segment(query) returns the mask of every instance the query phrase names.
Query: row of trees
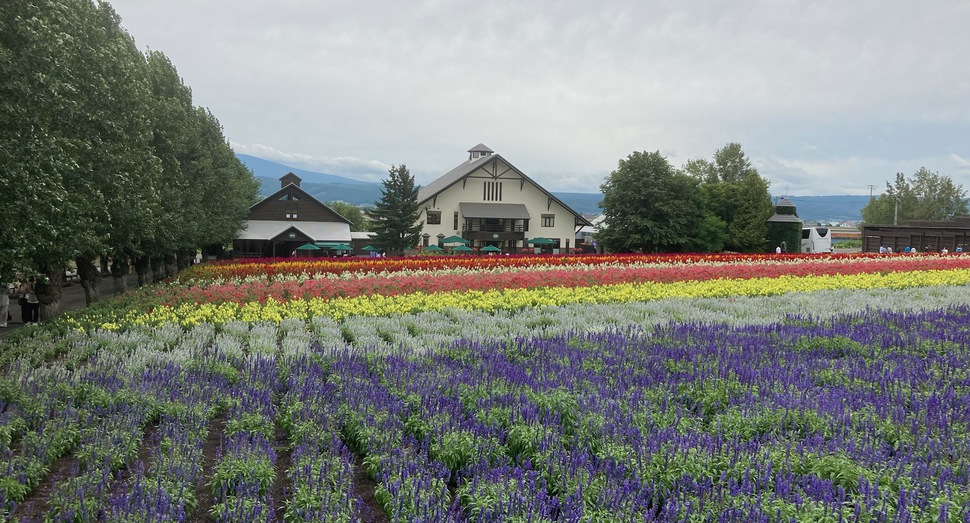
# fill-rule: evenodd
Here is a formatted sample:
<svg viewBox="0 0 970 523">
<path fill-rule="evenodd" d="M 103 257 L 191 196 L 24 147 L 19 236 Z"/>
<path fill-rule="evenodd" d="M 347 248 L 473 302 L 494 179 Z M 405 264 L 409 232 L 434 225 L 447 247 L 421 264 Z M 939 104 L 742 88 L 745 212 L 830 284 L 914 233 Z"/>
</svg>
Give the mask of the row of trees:
<svg viewBox="0 0 970 523">
<path fill-rule="evenodd" d="M 193 106 L 191 93 L 168 58 L 160 51 L 140 52 L 109 4 L 87 0 L 8 0 L 0 4 L 0 194 L 5 195 L 7 212 L 0 214 L 0 280 L 9 281 L 15 273 L 37 275 L 42 318 L 56 314 L 64 268 L 74 260 L 89 300 L 97 299 L 98 271 L 94 260 L 110 260 L 116 286 L 123 289 L 125 275 L 134 262 L 140 282 L 186 263 L 199 247 L 231 242 L 243 225 L 250 205 L 258 198 L 258 182 L 230 149 L 218 121 L 207 109 Z"/>
<path fill-rule="evenodd" d="M 737 143 L 730 143 L 715 152 L 712 160 L 692 159 L 681 169 L 676 169 L 658 152 L 635 152 L 623 159 L 601 187 L 604 198 L 600 205 L 604 212 L 606 225 L 597 235 L 599 243 L 612 252 L 717 252 L 725 250 L 741 252 L 763 252 L 766 247 L 767 219 L 771 216 L 772 206 L 768 181 L 761 177 Z"/>
<path fill-rule="evenodd" d="M 921 167 L 908 180 L 903 173 L 897 173 L 893 182 L 888 182 L 885 193 L 872 199 L 862 210 L 863 222 L 869 224 L 902 224 L 916 220 L 951 220 L 955 217 L 969 215 L 967 191 L 963 189 L 962 184 L 955 184 L 951 178 Z"/>
</svg>

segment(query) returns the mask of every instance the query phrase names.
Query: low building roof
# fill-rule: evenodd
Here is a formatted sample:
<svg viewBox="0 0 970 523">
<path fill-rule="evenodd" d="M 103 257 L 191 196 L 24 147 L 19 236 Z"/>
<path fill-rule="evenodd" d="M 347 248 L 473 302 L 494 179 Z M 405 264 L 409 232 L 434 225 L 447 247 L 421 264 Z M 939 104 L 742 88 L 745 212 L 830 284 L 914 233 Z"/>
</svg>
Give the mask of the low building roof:
<svg viewBox="0 0 970 523">
<path fill-rule="evenodd" d="M 272 220 L 248 220 L 245 227 L 236 238 L 242 240 L 270 240 L 277 237 L 287 230 L 292 228 L 299 231 L 316 242 L 325 241 L 351 241 L 351 234 L 348 224 L 341 222 L 319 222 Z"/>
</svg>

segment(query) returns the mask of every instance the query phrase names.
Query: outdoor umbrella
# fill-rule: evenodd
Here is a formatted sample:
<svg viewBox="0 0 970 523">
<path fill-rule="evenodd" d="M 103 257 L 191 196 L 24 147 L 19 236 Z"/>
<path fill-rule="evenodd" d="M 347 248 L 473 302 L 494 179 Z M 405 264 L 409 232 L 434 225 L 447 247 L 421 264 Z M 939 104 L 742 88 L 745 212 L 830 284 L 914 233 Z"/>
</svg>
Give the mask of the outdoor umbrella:
<svg viewBox="0 0 970 523">
<path fill-rule="evenodd" d="M 474 250 L 472 248 L 467 246 L 468 245 L 460 245 L 458 246 L 453 248 L 452 251 L 455 252 L 470 252 Z"/>
<path fill-rule="evenodd" d="M 483 252 L 501 252 L 501 248 L 491 245 L 489 245 L 484 247 L 480 250 Z"/>
<path fill-rule="evenodd" d="M 444 250 L 440 247 L 432 244 L 432 245 L 427 246 L 423 247 L 423 250 L 426 251 L 440 252 Z"/>
<path fill-rule="evenodd" d="M 338 244 L 331 246 L 330 245 L 330 249 L 340 251 L 347 251 L 352 250 L 352 248 L 349 244 L 341 243 L 343 244 Z"/>
<path fill-rule="evenodd" d="M 537 237 L 527 241 L 527 243 L 530 243 L 534 245 L 551 245 L 556 243 L 556 241 L 548 238 L 541 237 Z"/>
<path fill-rule="evenodd" d="M 320 247 L 317 246 L 311 243 L 307 243 L 305 244 L 300 246 L 295 249 L 297 250 L 312 251 L 316 250 L 320 250 Z"/>
<path fill-rule="evenodd" d="M 470 242 L 465 239 L 458 236 L 453 235 L 442 239 L 440 243 L 447 244 L 454 243 L 467 244 Z"/>
<path fill-rule="evenodd" d="M 369 251 L 378 251 L 379 249 L 371 245 L 368 245 L 364 247 L 363 246 L 362 250 Z"/>
</svg>

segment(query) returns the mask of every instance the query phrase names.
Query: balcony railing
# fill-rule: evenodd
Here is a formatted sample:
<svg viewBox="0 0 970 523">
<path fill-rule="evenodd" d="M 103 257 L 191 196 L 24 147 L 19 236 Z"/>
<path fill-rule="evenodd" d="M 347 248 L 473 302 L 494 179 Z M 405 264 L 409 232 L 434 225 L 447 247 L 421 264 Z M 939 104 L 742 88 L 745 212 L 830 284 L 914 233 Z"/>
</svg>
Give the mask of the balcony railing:
<svg viewBox="0 0 970 523">
<path fill-rule="evenodd" d="M 513 232 L 520 233 L 525 232 L 525 227 L 523 224 L 503 223 L 495 224 L 473 223 L 465 223 L 463 226 L 462 231 L 467 232 Z"/>
</svg>

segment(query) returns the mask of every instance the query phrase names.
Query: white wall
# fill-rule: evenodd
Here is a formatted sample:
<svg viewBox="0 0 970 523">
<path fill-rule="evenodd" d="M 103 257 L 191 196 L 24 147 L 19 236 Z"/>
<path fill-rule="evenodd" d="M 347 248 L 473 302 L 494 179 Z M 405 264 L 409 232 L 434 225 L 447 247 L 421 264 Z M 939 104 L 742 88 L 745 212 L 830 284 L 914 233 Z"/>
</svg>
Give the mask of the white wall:
<svg viewBox="0 0 970 523">
<path fill-rule="evenodd" d="M 554 200 L 550 201 L 549 197 L 538 188 L 528 181 L 522 182 L 523 178 L 503 162 L 499 161 L 498 172 L 508 171 L 498 179 L 494 179 L 485 171 L 480 169 L 473 172 L 465 181 L 460 181 L 428 201 L 422 209 L 422 220 L 426 220 L 425 209 L 441 211 L 441 225 L 425 225 L 422 232 L 431 235 L 429 243 L 436 243 L 438 234 L 449 235 L 460 235 L 465 218 L 459 214 L 458 230 L 454 229 L 454 211 L 460 211 L 459 204 L 463 202 L 475 202 L 513 204 L 524 204 L 530 213 L 529 229 L 525 234 L 526 239 L 537 237 L 555 238 L 560 240 L 560 245 L 564 248 L 568 240 L 570 249 L 575 246 L 575 216 L 564 207 Z M 502 181 L 502 200 L 484 202 L 483 198 L 484 184 L 490 181 Z M 542 227 L 542 214 L 555 214 L 555 227 Z"/>
</svg>

